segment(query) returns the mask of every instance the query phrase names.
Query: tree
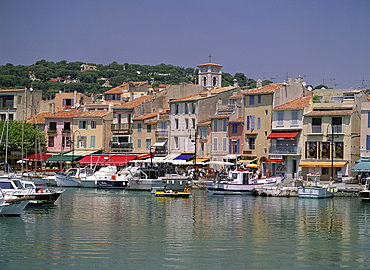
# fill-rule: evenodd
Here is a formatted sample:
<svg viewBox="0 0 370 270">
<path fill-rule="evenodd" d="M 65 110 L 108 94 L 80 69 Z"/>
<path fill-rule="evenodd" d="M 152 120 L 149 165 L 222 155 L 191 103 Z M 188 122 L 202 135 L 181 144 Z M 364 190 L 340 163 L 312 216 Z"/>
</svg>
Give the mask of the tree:
<svg viewBox="0 0 370 270">
<path fill-rule="evenodd" d="M 328 89 L 328 87 L 326 85 L 322 84 L 321 84 L 317 86 L 313 89 L 322 89 L 323 88 Z"/>
<path fill-rule="evenodd" d="M 245 73 L 235 73 L 234 78 L 235 79 L 236 79 L 238 84 L 240 87 L 248 85 L 247 84 L 247 77 L 243 74 Z"/>
</svg>

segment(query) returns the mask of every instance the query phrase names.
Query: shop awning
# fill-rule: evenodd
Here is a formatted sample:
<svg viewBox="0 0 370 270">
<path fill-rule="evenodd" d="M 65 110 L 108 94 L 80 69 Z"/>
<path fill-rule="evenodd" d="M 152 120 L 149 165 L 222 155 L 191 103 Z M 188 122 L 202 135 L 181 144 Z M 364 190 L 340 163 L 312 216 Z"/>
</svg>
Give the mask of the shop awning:
<svg viewBox="0 0 370 270">
<path fill-rule="evenodd" d="M 194 157 L 194 154 L 180 154 L 180 155 L 173 159 L 174 160 L 184 160 L 188 161 L 190 159 Z"/>
<path fill-rule="evenodd" d="M 238 155 L 234 154 L 229 154 L 225 156 L 223 156 L 223 159 L 237 159 Z"/>
<path fill-rule="evenodd" d="M 198 163 L 201 162 L 205 162 L 209 160 L 209 158 L 196 158 L 196 162 Z"/>
<path fill-rule="evenodd" d="M 299 164 L 300 167 L 330 167 L 332 166 L 332 162 L 330 161 L 301 161 Z M 333 161 L 333 167 L 342 167 L 346 165 L 347 161 Z"/>
<path fill-rule="evenodd" d="M 147 154 L 140 154 L 134 159 L 138 159 L 137 160 L 150 158 L 151 153 L 150 155 L 150 153 L 145 153 Z M 153 156 L 153 153 L 152 154 Z"/>
<path fill-rule="evenodd" d="M 61 155 L 59 154 L 54 155 L 49 158 L 46 160 L 45 161 L 46 163 L 53 162 L 58 162 L 62 161 L 62 162 L 70 161 L 74 161 L 79 160 L 83 157 L 87 155 L 90 155 L 97 152 L 98 151 L 86 151 L 82 150 L 76 151 L 70 150 L 72 151 L 67 151 L 69 152 L 62 153 L 62 160 L 61 159 Z"/>
<path fill-rule="evenodd" d="M 269 163 L 279 163 L 283 160 L 281 159 L 270 159 L 266 161 Z"/>
<path fill-rule="evenodd" d="M 136 155 L 88 155 L 83 158 L 79 161 L 80 165 L 87 165 L 91 164 L 94 166 L 107 166 L 109 165 L 114 166 L 126 166 L 127 162 L 128 162 L 136 158 Z"/>
<path fill-rule="evenodd" d="M 39 154 L 35 155 L 37 154 L 33 154 L 31 155 L 26 158 L 24 158 L 24 160 L 33 161 L 35 161 L 35 156 L 37 161 L 44 161 L 54 155 L 52 154 L 41 154 L 41 155 Z"/>
<path fill-rule="evenodd" d="M 295 131 L 297 132 L 272 132 L 267 138 L 267 139 L 278 140 L 294 140 L 295 138 L 299 133 L 299 131 Z"/>
<path fill-rule="evenodd" d="M 167 142 L 167 140 L 163 141 L 156 142 L 153 146 L 154 147 L 164 147 Z"/>
<path fill-rule="evenodd" d="M 356 164 L 356 165 L 351 168 L 351 171 L 366 172 L 370 172 L 370 162 L 368 161 L 359 160 L 361 161 Z"/>
</svg>

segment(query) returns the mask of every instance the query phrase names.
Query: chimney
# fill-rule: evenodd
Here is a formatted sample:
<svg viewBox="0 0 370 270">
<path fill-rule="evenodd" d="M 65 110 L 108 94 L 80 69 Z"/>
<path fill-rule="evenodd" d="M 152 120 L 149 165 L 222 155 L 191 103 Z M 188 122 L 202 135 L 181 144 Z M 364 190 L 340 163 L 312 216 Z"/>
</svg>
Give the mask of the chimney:
<svg viewBox="0 0 370 270">
<path fill-rule="evenodd" d="M 257 79 L 256 84 L 256 88 L 261 88 L 262 86 L 262 82 L 264 82 L 260 79 Z"/>
<path fill-rule="evenodd" d="M 234 81 L 234 87 L 239 87 L 239 85 L 237 81 L 237 79 L 232 80 Z"/>
</svg>

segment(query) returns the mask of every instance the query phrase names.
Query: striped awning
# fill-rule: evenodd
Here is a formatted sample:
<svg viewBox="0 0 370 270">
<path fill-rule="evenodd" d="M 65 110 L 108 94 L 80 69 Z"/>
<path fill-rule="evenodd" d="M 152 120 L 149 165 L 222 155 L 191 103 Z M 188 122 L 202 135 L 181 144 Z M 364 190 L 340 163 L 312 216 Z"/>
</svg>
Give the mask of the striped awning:
<svg viewBox="0 0 370 270">
<path fill-rule="evenodd" d="M 332 166 L 332 162 L 330 161 L 301 161 L 299 164 L 300 167 L 330 167 Z M 346 165 L 347 163 L 347 161 L 333 161 L 333 167 L 342 167 Z"/>
</svg>

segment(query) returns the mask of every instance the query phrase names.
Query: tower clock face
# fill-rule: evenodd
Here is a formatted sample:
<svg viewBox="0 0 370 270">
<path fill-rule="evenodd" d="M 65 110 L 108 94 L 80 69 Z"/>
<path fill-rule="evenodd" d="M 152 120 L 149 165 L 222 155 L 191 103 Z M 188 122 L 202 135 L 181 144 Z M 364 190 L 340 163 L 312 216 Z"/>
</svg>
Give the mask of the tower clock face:
<svg viewBox="0 0 370 270">
<path fill-rule="evenodd" d="M 203 72 L 207 71 L 206 70 L 205 66 L 204 68 L 203 66 Z"/>
<path fill-rule="evenodd" d="M 213 71 L 216 72 L 217 70 L 217 68 L 213 68 Z"/>
</svg>

